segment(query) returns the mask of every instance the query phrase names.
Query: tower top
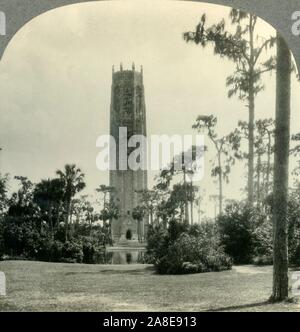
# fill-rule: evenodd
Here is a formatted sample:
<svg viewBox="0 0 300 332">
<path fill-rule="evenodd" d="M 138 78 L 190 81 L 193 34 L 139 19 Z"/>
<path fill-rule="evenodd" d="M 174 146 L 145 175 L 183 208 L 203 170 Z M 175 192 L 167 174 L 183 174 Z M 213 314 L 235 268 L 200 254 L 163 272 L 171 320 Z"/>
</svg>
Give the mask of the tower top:
<svg viewBox="0 0 300 332">
<path fill-rule="evenodd" d="M 129 69 L 125 69 L 123 68 L 123 64 L 122 62 L 120 63 L 119 72 L 127 71 L 140 72 L 138 71 L 136 69 L 136 67 L 134 62 L 132 63 L 131 70 Z M 141 64 L 140 69 L 141 76 L 142 75 L 143 77 L 143 67 Z M 112 67 L 112 74 L 116 73 L 114 66 L 113 64 Z"/>
</svg>

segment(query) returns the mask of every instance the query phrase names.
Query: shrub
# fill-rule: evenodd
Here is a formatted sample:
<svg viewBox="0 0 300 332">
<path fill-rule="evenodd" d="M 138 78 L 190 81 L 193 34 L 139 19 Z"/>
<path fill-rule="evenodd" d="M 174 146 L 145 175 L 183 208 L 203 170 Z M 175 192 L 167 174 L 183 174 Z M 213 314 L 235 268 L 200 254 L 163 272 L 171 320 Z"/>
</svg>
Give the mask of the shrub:
<svg viewBox="0 0 300 332">
<path fill-rule="evenodd" d="M 227 270 L 230 269 L 232 265 L 230 258 L 224 253 L 222 247 L 214 247 L 209 239 L 203 240 L 203 238 L 190 235 L 186 233 L 182 233 L 179 237 L 168 249 L 167 255 L 163 256 L 156 264 L 158 272 L 162 274 L 173 274 L 192 273 Z"/>
<path fill-rule="evenodd" d="M 55 262 L 59 262 L 61 260 L 63 247 L 63 243 L 57 240 L 53 240 L 55 241 L 51 241 L 49 250 L 50 252 L 50 261 Z"/>
<path fill-rule="evenodd" d="M 220 244 L 218 235 L 213 225 L 195 226 L 184 226 L 173 220 L 167 231 L 159 226 L 151 230 L 148 235 L 148 244 L 146 256 L 150 254 L 150 256 L 158 273 L 163 274 L 176 274 L 195 273 L 213 271 L 218 271 L 230 269 L 232 265 L 231 259 L 224 252 Z"/>
<path fill-rule="evenodd" d="M 47 224 L 42 224 L 37 220 L 24 216 L 12 216 L 6 215 L 0 222 L 0 259 L 3 255 L 7 255 L 12 258 L 17 257 L 27 259 L 56 262 L 84 262 L 88 263 L 101 262 L 105 262 L 105 256 L 103 252 L 104 235 L 102 228 L 98 226 L 92 228 L 85 225 L 80 228 L 80 232 L 76 233 L 69 241 L 65 242 L 65 231 L 64 227 L 58 227 L 53 233 Z M 89 235 L 80 234 L 85 233 Z"/>
<path fill-rule="evenodd" d="M 103 246 L 99 246 L 99 244 L 94 240 L 87 237 L 83 238 L 83 262 L 86 263 L 95 263 L 95 262 L 99 263 L 103 262 L 104 264 L 105 253 L 105 249 Z"/>
<path fill-rule="evenodd" d="M 83 259 L 83 249 L 81 241 L 67 241 L 63 244 L 62 249 L 62 256 L 60 260 L 60 261 L 65 262 L 74 262 L 81 263 Z"/>
<path fill-rule="evenodd" d="M 257 208 L 249 208 L 246 204 L 236 202 L 227 206 L 223 215 L 218 217 L 217 223 L 221 238 L 221 243 L 224 245 L 225 251 L 233 260 L 235 264 L 248 264 L 252 263 L 257 259 L 262 256 L 271 258 L 272 254 L 273 239 L 272 238 L 272 223 L 269 216 L 264 212 Z"/>
<path fill-rule="evenodd" d="M 169 243 L 168 233 L 166 229 L 161 225 L 156 226 L 150 225 L 148 229 L 147 238 L 147 250 L 144 257 L 144 262 L 150 264 L 155 264 L 157 259 L 162 256 L 166 254 L 168 249 L 168 241 Z"/>
<path fill-rule="evenodd" d="M 258 209 L 250 209 L 246 206 L 242 204 L 236 203 L 227 206 L 224 214 L 218 218 L 218 224 L 221 237 L 221 241 L 225 248 L 226 253 L 230 255 L 236 264 L 246 264 L 253 263 L 259 265 L 268 265 L 273 264 L 273 237 L 272 212 L 272 198 L 270 195 L 269 199 L 270 214 L 264 213 Z M 300 264 L 300 205 L 298 199 L 290 198 L 288 208 L 288 232 L 289 260 L 291 264 Z"/>
<path fill-rule="evenodd" d="M 252 211 L 248 208 L 239 204 L 235 203 L 230 205 L 226 207 L 225 213 L 218 218 L 217 222 L 221 238 L 221 242 L 225 249 L 225 251 L 229 256 L 233 258 L 234 263 L 239 264 L 246 264 L 251 262 L 253 255 L 254 246 L 253 245 L 253 239 L 252 235 L 253 231 L 252 216 L 253 216 Z"/>
<path fill-rule="evenodd" d="M 273 265 L 273 237 L 272 222 L 267 216 L 264 221 L 257 224 L 254 229 L 252 235 L 253 254 L 252 263 L 259 265 Z"/>
<path fill-rule="evenodd" d="M 288 229 L 289 251 L 289 259 L 290 263 L 296 265 L 300 266 L 300 209 L 299 198 L 295 197 L 291 197 L 289 201 L 288 218 L 289 225 Z"/>
<path fill-rule="evenodd" d="M 252 239 L 253 251 L 254 257 L 259 257 L 263 256 L 268 257 L 272 257 L 273 249 L 273 232 L 272 221 L 268 218 L 266 217 L 265 221 L 262 222 L 257 224 L 254 228 L 252 234 Z"/>
<path fill-rule="evenodd" d="M 4 226 L 3 220 L 1 216 L 0 217 L 0 260 L 1 260 L 5 253 L 4 240 L 3 234 Z"/>
</svg>

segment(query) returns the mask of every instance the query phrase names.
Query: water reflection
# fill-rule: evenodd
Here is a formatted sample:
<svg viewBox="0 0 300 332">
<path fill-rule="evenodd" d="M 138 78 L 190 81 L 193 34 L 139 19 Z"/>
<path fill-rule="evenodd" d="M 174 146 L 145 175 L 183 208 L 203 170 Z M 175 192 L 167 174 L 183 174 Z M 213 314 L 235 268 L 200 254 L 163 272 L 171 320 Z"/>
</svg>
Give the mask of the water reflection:
<svg viewBox="0 0 300 332">
<path fill-rule="evenodd" d="M 124 265 L 131 264 L 139 264 L 143 263 L 143 260 L 145 251 L 143 250 L 129 250 L 131 251 L 123 250 L 112 250 L 108 251 L 104 251 L 98 254 L 93 257 L 93 262 L 90 263 L 99 264 L 126 264 Z"/>
<path fill-rule="evenodd" d="M 126 253 L 126 260 L 127 264 L 131 264 L 132 260 L 132 254 L 130 253 Z"/>
</svg>

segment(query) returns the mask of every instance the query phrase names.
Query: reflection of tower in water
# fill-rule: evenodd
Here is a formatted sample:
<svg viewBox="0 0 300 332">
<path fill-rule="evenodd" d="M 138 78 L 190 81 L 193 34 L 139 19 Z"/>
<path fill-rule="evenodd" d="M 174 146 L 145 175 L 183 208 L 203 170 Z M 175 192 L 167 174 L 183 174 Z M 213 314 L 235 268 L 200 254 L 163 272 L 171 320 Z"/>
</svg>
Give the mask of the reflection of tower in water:
<svg viewBox="0 0 300 332">
<path fill-rule="evenodd" d="M 116 146 L 116 170 L 110 170 L 110 186 L 114 188 L 112 199 L 119 209 L 120 214 L 119 218 L 112 221 L 112 232 L 114 241 L 138 240 L 138 233 L 139 229 L 137 220 L 132 218 L 133 209 L 139 204 L 142 191 L 147 189 L 147 171 L 139 169 L 137 170 L 132 170 L 128 168 L 128 156 L 135 148 L 128 148 L 127 153 L 126 160 L 122 160 L 122 148 L 119 141 L 120 127 L 126 128 L 127 132 L 126 142 L 122 142 L 127 145 L 128 140 L 134 135 L 141 135 L 146 136 L 146 111 L 144 94 L 143 75 L 142 67 L 140 72 L 136 71 L 133 63 L 132 70 L 124 70 L 121 64 L 120 71 L 112 73 L 111 103 L 110 112 L 110 135 L 115 138 Z M 140 236 L 144 237 L 145 229 L 147 225 L 147 218 L 143 219 Z M 126 170 L 120 169 L 120 164 L 127 165 Z"/>
</svg>

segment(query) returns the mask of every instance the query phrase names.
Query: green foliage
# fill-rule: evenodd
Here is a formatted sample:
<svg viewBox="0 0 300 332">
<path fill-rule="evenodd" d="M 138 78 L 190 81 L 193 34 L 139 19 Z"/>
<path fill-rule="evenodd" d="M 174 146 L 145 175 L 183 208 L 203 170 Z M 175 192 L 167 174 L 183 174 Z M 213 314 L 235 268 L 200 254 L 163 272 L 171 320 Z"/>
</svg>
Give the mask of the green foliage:
<svg viewBox="0 0 300 332">
<path fill-rule="evenodd" d="M 81 242 L 72 240 L 73 241 L 67 241 L 63 244 L 62 248 L 61 257 L 60 261 L 63 262 L 76 263 L 81 263 L 83 259 L 83 247 Z"/>
<path fill-rule="evenodd" d="M 261 81 L 261 74 L 268 71 L 274 70 L 276 65 L 276 59 L 272 56 L 265 60 L 261 60 L 262 51 L 267 51 L 275 45 L 276 37 L 270 37 L 264 40 L 256 46 L 253 41 L 256 36 L 256 32 L 257 16 L 234 9 L 230 12 L 230 18 L 232 26 L 236 29 L 233 33 L 226 29 L 224 20 L 207 28 L 206 15 L 204 14 L 195 29 L 195 31 L 185 32 L 183 36 L 186 42 L 192 42 L 205 48 L 209 44 L 214 45 L 214 53 L 222 58 L 226 58 L 232 61 L 236 64 L 236 69 L 234 73 L 227 78 L 226 85 L 229 87 L 228 96 L 238 95 L 239 99 L 248 101 L 250 88 L 252 88 L 254 95 L 258 94 L 264 87 Z"/>
<path fill-rule="evenodd" d="M 7 201 L 8 208 L 0 214 L 0 258 L 4 256 L 11 259 L 17 258 L 59 262 L 92 262 L 100 257 L 104 256 L 104 249 L 109 237 L 105 226 L 93 225 L 92 221 L 96 218 L 90 203 L 83 198 L 75 200 L 70 197 L 84 187 L 83 174 L 75 165 L 66 165 L 65 174 L 61 173 L 59 178 L 44 180 L 35 185 L 25 177 L 19 176 L 14 178 L 19 181 L 19 188 Z M 76 222 L 66 224 L 66 213 L 76 215 Z M 6 195 L 6 182 L 1 180 L 1 188 L 3 195 Z M 66 230 L 70 235 L 66 238 Z"/>
<path fill-rule="evenodd" d="M 119 217 L 119 210 L 113 201 L 107 203 L 101 211 L 100 214 L 100 220 L 102 220 L 105 222 L 112 219 L 118 219 Z"/>
<path fill-rule="evenodd" d="M 4 224 L 3 219 L 0 215 L 0 261 L 1 259 L 5 253 L 4 239 L 3 235 L 4 229 Z"/>
<path fill-rule="evenodd" d="M 7 194 L 8 188 L 9 175 L 7 174 L 3 176 L 2 175 L 0 172 L 0 218 L 7 206 L 8 200 Z"/>
<path fill-rule="evenodd" d="M 101 257 L 103 256 L 105 251 L 103 246 L 99 245 L 99 242 L 94 239 L 92 239 L 88 237 L 87 237 L 83 239 L 83 249 L 82 247 L 83 255 L 83 262 L 86 263 L 91 263 L 98 262 L 99 260 L 99 256 Z"/>
<path fill-rule="evenodd" d="M 276 66 L 276 61 L 273 55 L 266 60 L 261 58 L 264 51 L 266 52 L 275 45 L 277 39 L 273 37 L 266 38 L 260 42 L 261 38 L 257 35 L 257 17 L 251 13 L 246 13 L 240 10 L 232 9 L 230 13 L 230 22 L 235 31 L 226 30 L 224 19 L 220 22 L 209 27 L 207 27 L 205 14 L 203 15 L 199 23 L 196 27 L 195 31 L 184 33 L 183 37 L 186 42 L 192 42 L 205 48 L 210 43 L 214 48 L 214 53 L 222 58 L 226 58 L 235 63 L 235 72 L 226 79 L 226 85 L 228 88 L 228 97 L 230 98 L 236 95 L 239 99 L 247 104 L 249 115 L 249 132 L 248 171 L 248 201 L 250 206 L 253 206 L 254 194 L 254 129 L 255 107 L 255 98 L 259 92 L 264 89 L 264 85 L 262 81 L 262 74 L 266 72 L 274 70 Z M 222 168 L 218 164 L 213 173 L 213 175 L 221 174 Z M 220 198 L 220 214 L 222 211 L 222 202 Z"/>
<path fill-rule="evenodd" d="M 63 201 L 65 208 L 65 216 L 64 220 L 65 224 L 65 236 L 66 242 L 68 239 L 68 227 L 69 219 L 71 211 L 71 207 L 72 199 L 76 194 L 84 189 L 86 185 L 84 180 L 85 174 L 74 164 L 66 164 L 63 171 L 57 169 L 56 173 L 59 177 L 62 183 L 63 187 Z"/>
<path fill-rule="evenodd" d="M 259 216 L 256 216 L 256 223 L 253 228 L 252 237 L 252 243 L 254 248 L 253 250 L 253 254 L 256 259 L 258 259 L 261 257 L 266 257 L 266 260 L 272 261 L 271 256 L 272 258 L 273 252 L 273 230 L 272 221 L 267 216 L 263 215 L 261 217 L 266 219 L 260 219 L 259 223 L 257 223 L 257 218 L 258 220 Z"/>
<path fill-rule="evenodd" d="M 100 226 L 93 228 L 92 232 L 85 226 L 81 226 L 76 236 L 65 242 L 62 235 L 60 240 L 57 234 L 54 239 L 50 230 L 43 225 L 44 229 L 41 229 L 36 222 L 12 216 L 7 216 L 0 224 L 0 258 L 5 254 L 11 258 L 18 257 L 22 257 L 28 259 L 34 259 L 43 261 L 60 262 L 76 262 L 93 263 L 99 261 L 98 256 L 104 255 L 103 252 L 105 248 L 106 241 L 104 232 Z M 84 233 L 90 235 L 80 235 Z"/>
<path fill-rule="evenodd" d="M 236 202 L 227 206 L 223 215 L 218 217 L 217 224 L 218 225 L 221 238 L 221 242 L 224 247 L 225 251 L 233 260 L 235 264 L 247 264 L 251 263 L 254 257 L 258 255 L 270 254 L 271 244 L 272 238 L 269 233 L 271 229 L 270 225 L 266 220 L 267 216 L 263 214 L 258 210 L 250 208 L 246 205 Z"/>
<path fill-rule="evenodd" d="M 226 253 L 230 255 L 236 264 L 245 264 L 254 263 L 259 265 L 272 264 L 273 256 L 273 236 L 272 213 L 272 197 L 270 196 L 268 201 L 264 204 L 270 204 L 271 209 L 265 208 L 266 212 L 262 212 L 262 210 L 253 208 L 251 209 L 246 205 L 238 203 L 237 202 L 227 206 L 224 215 L 220 216 L 217 222 L 221 238 L 221 242 L 224 246 Z M 288 236 L 289 260 L 291 264 L 300 265 L 300 207 L 299 200 L 295 197 L 291 196 L 288 205 Z"/>
<path fill-rule="evenodd" d="M 148 237 L 147 256 L 151 257 L 158 273 L 163 274 L 179 274 L 226 270 L 231 268 L 231 260 L 224 252 L 222 246 L 220 246 L 218 235 L 214 226 L 209 224 L 200 226 L 188 226 L 173 220 L 170 224 L 168 230 L 158 227 L 149 231 Z"/>
<path fill-rule="evenodd" d="M 297 195 L 295 195 L 290 197 L 288 208 L 288 231 L 289 253 L 289 257 L 290 263 L 294 264 L 298 266 L 300 265 L 300 203 Z"/>
<path fill-rule="evenodd" d="M 145 257 L 145 262 L 151 264 L 155 264 L 159 261 L 157 259 L 164 253 L 166 253 L 168 246 L 169 241 L 168 232 L 165 227 L 164 228 L 161 224 L 157 226 L 149 225 L 147 237 L 147 249 Z"/>
<path fill-rule="evenodd" d="M 66 201 L 70 200 L 77 192 L 79 192 L 84 189 L 86 185 L 84 181 L 84 175 L 81 170 L 80 168 L 76 167 L 76 165 L 74 164 L 66 164 L 63 171 L 59 170 L 56 172 L 63 184 L 64 188 L 64 196 Z"/>
<path fill-rule="evenodd" d="M 236 160 L 241 158 L 238 152 L 240 147 L 241 138 L 235 131 L 227 135 L 219 138 L 216 132 L 217 118 L 212 115 L 208 116 L 204 115 L 201 115 L 197 117 L 195 124 L 191 127 L 199 132 L 206 130 L 209 138 L 213 144 L 215 149 L 215 157 L 213 162 L 213 166 L 211 172 L 211 177 L 218 177 L 219 193 L 219 213 L 222 214 L 223 206 L 223 180 L 225 180 L 228 184 L 229 180 L 229 175 L 233 166 L 234 166 Z"/>
</svg>

